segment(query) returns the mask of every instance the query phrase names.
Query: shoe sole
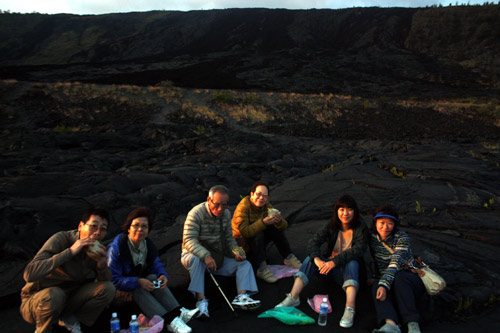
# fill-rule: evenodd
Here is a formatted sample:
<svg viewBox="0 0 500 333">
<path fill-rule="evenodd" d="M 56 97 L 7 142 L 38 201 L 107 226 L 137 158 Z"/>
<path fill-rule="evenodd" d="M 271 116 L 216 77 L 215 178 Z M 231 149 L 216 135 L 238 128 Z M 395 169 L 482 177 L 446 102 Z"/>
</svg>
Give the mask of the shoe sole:
<svg viewBox="0 0 500 333">
<path fill-rule="evenodd" d="M 347 324 L 349 323 L 343 324 L 345 323 L 339 323 L 339 326 L 345 328 L 351 328 L 353 325 L 353 323 Z"/>
<path fill-rule="evenodd" d="M 253 304 L 249 304 L 243 305 L 232 304 L 234 308 L 242 310 L 251 311 L 258 309 L 261 305 L 261 303 L 257 303 Z"/>
<path fill-rule="evenodd" d="M 167 325 L 167 330 L 170 332 L 175 332 L 175 330 L 169 325 Z"/>
</svg>

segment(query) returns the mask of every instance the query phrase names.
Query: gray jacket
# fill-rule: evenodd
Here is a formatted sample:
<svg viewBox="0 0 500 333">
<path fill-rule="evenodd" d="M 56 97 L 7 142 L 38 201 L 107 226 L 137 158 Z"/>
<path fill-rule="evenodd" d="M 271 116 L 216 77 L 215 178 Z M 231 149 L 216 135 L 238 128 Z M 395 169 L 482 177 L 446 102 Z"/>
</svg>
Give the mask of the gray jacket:
<svg viewBox="0 0 500 333">
<path fill-rule="evenodd" d="M 234 254 L 231 252 L 232 248 L 237 246 L 236 240 L 232 237 L 231 214 L 226 208 L 223 215 L 218 218 L 211 213 L 207 202 L 203 202 L 192 208 L 188 215 L 184 224 L 182 250 L 183 254 L 189 252 L 204 260 L 208 255 L 212 255 L 207 247 L 214 249 L 223 254 L 227 257 L 234 258 Z"/>
</svg>

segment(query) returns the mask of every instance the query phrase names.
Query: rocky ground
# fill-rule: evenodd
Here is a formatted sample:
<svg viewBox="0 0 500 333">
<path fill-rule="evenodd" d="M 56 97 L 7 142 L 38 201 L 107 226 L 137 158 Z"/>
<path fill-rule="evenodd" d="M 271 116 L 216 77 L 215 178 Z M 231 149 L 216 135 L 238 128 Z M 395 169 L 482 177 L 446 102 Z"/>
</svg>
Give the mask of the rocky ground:
<svg viewBox="0 0 500 333">
<path fill-rule="evenodd" d="M 295 252 L 303 259 L 307 240 L 331 216 L 333 203 L 341 193 L 349 193 L 356 198 L 366 222 L 377 206 L 389 202 L 400 211 L 403 227 L 410 235 L 414 252 L 420 255 L 447 280 L 448 286 L 444 292 L 434 297 L 426 313 L 425 331 L 466 331 L 476 327 L 491 332 L 498 326 L 500 266 L 500 185 L 499 124 L 495 109 L 488 101 L 434 101 L 371 99 L 357 99 L 353 96 L 309 95 L 194 90 L 169 87 L 146 88 L 65 84 L 36 84 L 4 80 L 0 85 L 1 152 L 0 169 L 1 264 L 0 269 L 3 327 L 22 332 L 32 331 L 33 327 L 22 322 L 17 310 L 24 266 L 46 239 L 56 231 L 76 227 L 82 212 L 91 204 L 105 205 L 113 214 L 108 239 L 115 236 L 126 214 L 137 205 L 147 205 L 156 212 L 156 224 L 151 236 L 159 248 L 171 277 L 169 283 L 187 306 L 193 301 L 184 293 L 188 275 L 179 262 L 182 225 L 186 214 L 193 205 L 205 200 L 209 186 L 225 183 L 231 190 L 230 210 L 234 208 L 255 180 L 264 179 L 272 185 L 271 201 L 284 215 L 291 224 L 288 234 Z M 213 290 L 213 318 L 207 323 L 192 323 L 197 332 L 224 332 L 234 329 L 236 321 L 242 332 L 258 329 L 268 333 L 285 326 L 269 319 L 255 319 L 255 314 L 241 314 L 239 321 L 233 320 L 217 290 Z M 369 332 L 375 325 L 373 306 L 365 293 L 360 295 L 357 320 L 352 331 Z M 274 285 L 260 285 L 263 310 L 278 303 L 291 286 L 291 278 Z M 340 309 L 343 302 L 340 290 L 327 286 L 335 299 L 335 308 Z M 329 327 L 336 327 L 342 312 L 336 311 L 330 318 Z M 303 295 L 309 297 L 325 289 L 311 287 Z M 293 327 L 297 331 L 311 331 L 309 327 Z M 227 290 L 231 290 L 231 281 L 223 281 Z M 300 308 L 312 316 L 304 303 Z M 275 252 L 273 259 L 277 264 L 280 260 Z"/>
</svg>

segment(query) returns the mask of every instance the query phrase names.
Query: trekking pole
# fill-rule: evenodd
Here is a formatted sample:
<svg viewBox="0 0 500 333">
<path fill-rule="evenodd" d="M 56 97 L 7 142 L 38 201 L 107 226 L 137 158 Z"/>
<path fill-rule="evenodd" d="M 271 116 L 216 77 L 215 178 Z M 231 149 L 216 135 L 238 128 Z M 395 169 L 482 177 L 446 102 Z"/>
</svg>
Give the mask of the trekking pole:
<svg viewBox="0 0 500 333">
<path fill-rule="evenodd" d="M 222 295 L 232 311 L 235 316 L 237 317 L 237 314 L 234 309 L 232 305 L 229 301 L 219 285 L 215 278 L 210 270 L 208 270 L 209 273 L 212 279 Z"/>
</svg>

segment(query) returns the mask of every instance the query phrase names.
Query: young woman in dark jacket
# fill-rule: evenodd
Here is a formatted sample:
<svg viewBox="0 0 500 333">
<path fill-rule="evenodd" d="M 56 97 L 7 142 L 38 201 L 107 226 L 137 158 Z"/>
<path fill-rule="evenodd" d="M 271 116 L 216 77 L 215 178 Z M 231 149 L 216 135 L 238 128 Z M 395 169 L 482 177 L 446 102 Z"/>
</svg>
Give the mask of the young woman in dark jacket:
<svg viewBox="0 0 500 333">
<path fill-rule="evenodd" d="M 295 275 L 295 280 L 291 291 L 287 296 L 277 307 L 284 306 L 296 306 L 300 304 L 299 294 L 308 283 L 311 277 L 316 274 L 333 281 L 342 286 L 346 293 L 346 305 L 343 317 L 339 323 L 341 327 L 352 327 L 355 310 L 355 300 L 359 284 L 359 267 L 367 248 L 368 236 L 368 229 L 366 225 L 360 218 L 356 202 L 350 195 L 342 195 L 335 204 L 333 216 L 328 224 L 323 229 L 319 230 L 309 242 L 308 247 L 309 256 L 304 261 L 300 269 Z M 327 248 L 326 253 L 321 253 L 320 248 L 326 242 Z"/>
</svg>

